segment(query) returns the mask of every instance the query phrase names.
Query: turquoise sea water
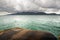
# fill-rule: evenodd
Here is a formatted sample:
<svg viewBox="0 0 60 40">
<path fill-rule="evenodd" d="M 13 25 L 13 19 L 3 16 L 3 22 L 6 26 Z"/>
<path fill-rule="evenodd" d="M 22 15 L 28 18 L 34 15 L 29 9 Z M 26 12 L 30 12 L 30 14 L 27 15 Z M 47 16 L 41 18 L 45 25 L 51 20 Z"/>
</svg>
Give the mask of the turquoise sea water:
<svg viewBox="0 0 60 40">
<path fill-rule="evenodd" d="M 11 15 L 9 16 L 0 16 L 0 30 L 3 30 L 11 28 L 18 27 L 32 30 L 41 30 L 50 32 L 57 36 L 60 35 L 60 16 L 52 15 Z"/>
</svg>

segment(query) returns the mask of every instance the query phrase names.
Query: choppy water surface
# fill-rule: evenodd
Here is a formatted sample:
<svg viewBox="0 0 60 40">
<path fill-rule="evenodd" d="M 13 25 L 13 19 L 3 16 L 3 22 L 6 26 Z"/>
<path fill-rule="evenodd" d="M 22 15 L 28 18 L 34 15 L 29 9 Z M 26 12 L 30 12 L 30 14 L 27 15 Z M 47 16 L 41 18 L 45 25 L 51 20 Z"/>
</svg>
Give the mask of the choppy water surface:
<svg viewBox="0 0 60 40">
<path fill-rule="evenodd" d="M 17 27 L 24 28 L 32 30 L 41 30 L 51 32 L 55 35 L 58 36 L 56 35 L 60 35 L 60 16 L 52 15 L 12 15 L 8 16 L 0 16 L 0 30 L 9 29 L 10 28 Z"/>
</svg>

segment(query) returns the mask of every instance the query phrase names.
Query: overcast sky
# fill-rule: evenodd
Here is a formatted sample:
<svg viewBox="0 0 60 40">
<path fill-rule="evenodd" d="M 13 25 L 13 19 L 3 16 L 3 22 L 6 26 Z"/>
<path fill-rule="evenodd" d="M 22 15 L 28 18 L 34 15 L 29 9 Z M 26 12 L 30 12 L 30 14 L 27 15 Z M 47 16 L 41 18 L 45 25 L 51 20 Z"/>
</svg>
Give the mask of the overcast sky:
<svg viewBox="0 0 60 40">
<path fill-rule="evenodd" d="M 0 12 L 6 12 L 13 13 L 19 11 L 42 11 L 48 13 L 52 13 L 53 12 L 59 14 L 60 12 L 60 0 L 0 0 Z"/>
</svg>

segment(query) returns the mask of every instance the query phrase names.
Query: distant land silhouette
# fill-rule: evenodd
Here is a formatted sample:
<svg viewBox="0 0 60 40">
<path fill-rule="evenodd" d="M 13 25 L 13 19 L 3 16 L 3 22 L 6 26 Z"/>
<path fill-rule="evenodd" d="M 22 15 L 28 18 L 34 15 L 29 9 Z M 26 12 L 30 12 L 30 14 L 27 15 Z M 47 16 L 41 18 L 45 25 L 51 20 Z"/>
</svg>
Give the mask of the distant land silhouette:
<svg viewBox="0 0 60 40">
<path fill-rule="evenodd" d="M 52 13 L 48 14 L 44 12 L 16 12 L 18 13 L 8 14 L 11 15 L 58 15 L 56 13 Z"/>
</svg>

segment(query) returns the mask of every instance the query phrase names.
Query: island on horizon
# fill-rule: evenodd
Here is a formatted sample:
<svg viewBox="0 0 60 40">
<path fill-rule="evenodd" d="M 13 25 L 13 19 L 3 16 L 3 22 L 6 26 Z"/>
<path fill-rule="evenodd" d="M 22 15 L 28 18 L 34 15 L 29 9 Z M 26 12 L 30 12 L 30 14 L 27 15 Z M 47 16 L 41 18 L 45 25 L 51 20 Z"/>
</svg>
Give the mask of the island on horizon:
<svg viewBox="0 0 60 40">
<path fill-rule="evenodd" d="M 10 15 L 59 15 L 55 13 L 50 13 L 48 14 L 44 12 L 15 12 L 17 13 L 9 14 Z"/>
</svg>

